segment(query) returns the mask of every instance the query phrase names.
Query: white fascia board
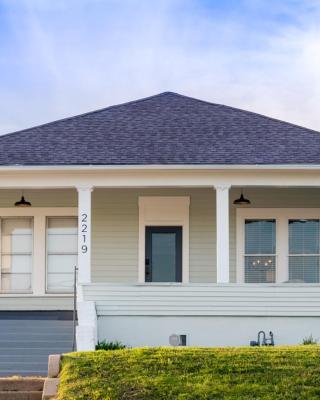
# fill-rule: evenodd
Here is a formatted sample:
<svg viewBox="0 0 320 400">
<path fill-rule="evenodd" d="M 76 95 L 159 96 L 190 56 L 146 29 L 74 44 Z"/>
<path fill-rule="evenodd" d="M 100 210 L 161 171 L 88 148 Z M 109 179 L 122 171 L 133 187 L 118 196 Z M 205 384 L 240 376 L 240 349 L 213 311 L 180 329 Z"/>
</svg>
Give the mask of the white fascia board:
<svg viewBox="0 0 320 400">
<path fill-rule="evenodd" d="M 182 165 L 178 164 L 170 164 L 166 165 L 156 164 L 151 165 L 146 164 L 142 165 L 46 165 L 36 166 L 28 165 L 0 166 L 0 172 L 21 171 L 90 171 L 101 171 L 106 170 L 119 171 L 123 170 L 128 171 L 133 170 L 320 170 L 320 164 L 250 164 L 246 165 L 242 164 L 185 164 Z"/>
</svg>

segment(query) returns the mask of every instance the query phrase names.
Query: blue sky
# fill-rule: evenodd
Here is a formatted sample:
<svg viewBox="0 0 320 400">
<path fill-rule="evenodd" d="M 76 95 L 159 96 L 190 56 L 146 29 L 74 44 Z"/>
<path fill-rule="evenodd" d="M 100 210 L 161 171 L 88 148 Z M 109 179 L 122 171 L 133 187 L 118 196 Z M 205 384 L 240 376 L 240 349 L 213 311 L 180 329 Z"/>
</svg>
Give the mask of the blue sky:
<svg viewBox="0 0 320 400">
<path fill-rule="evenodd" d="M 0 133 L 5 133 L 53 120 L 169 90 L 211 101 L 251 110 L 320 130 L 320 0 L 90 0 L 0 0 Z"/>
</svg>

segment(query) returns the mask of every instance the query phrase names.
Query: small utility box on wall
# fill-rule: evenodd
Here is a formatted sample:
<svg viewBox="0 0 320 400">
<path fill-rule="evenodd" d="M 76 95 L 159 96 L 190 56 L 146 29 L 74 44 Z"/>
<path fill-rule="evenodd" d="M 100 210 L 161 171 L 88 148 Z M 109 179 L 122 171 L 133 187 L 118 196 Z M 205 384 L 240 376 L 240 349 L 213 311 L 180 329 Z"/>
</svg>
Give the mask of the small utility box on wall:
<svg viewBox="0 0 320 400">
<path fill-rule="evenodd" d="M 169 341 L 170 345 L 175 347 L 180 346 L 186 346 L 187 344 L 187 335 L 183 334 L 181 335 L 175 334 L 173 334 L 169 336 Z"/>
</svg>

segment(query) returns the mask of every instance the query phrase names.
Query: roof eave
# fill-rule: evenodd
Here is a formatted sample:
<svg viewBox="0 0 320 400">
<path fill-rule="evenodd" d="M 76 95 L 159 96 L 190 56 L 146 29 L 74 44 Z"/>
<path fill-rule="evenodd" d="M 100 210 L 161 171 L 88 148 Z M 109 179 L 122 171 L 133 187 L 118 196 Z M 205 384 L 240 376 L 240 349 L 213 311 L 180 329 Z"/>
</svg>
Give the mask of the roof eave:
<svg viewBox="0 0 320 400">
<path fill-rule="evenodd" d="M 145 164 L 141 165 L 10 165 L 4 165 L 0 166 L 0 172 L 29 171 L 31 172 L 36 171 L 91 171 L 110 170 L 114 171 L 117 170 L 121 171 L 138 170 L 320 170 L 320 164 Z"/>
</svg>

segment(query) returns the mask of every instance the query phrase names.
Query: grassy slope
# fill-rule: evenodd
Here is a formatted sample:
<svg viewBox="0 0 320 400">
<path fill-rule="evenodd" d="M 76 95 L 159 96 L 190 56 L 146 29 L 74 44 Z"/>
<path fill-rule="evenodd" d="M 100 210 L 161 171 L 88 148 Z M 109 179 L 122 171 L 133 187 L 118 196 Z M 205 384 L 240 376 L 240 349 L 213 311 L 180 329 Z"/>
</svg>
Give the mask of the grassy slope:
<svg viewBox="0 0 320 400">
<path fill-rule="evenodd" d="M 297 347 L 251 348 L 163 348 L 153 349 L 149 348 L 81 353 L 74 353 L 64 357 L 59 396 L 59 400 L 103 400 L 162 400 L 247 399 L 307 400 L 320 399 L 320 346 L 301 346 Z"/>
</svg>

